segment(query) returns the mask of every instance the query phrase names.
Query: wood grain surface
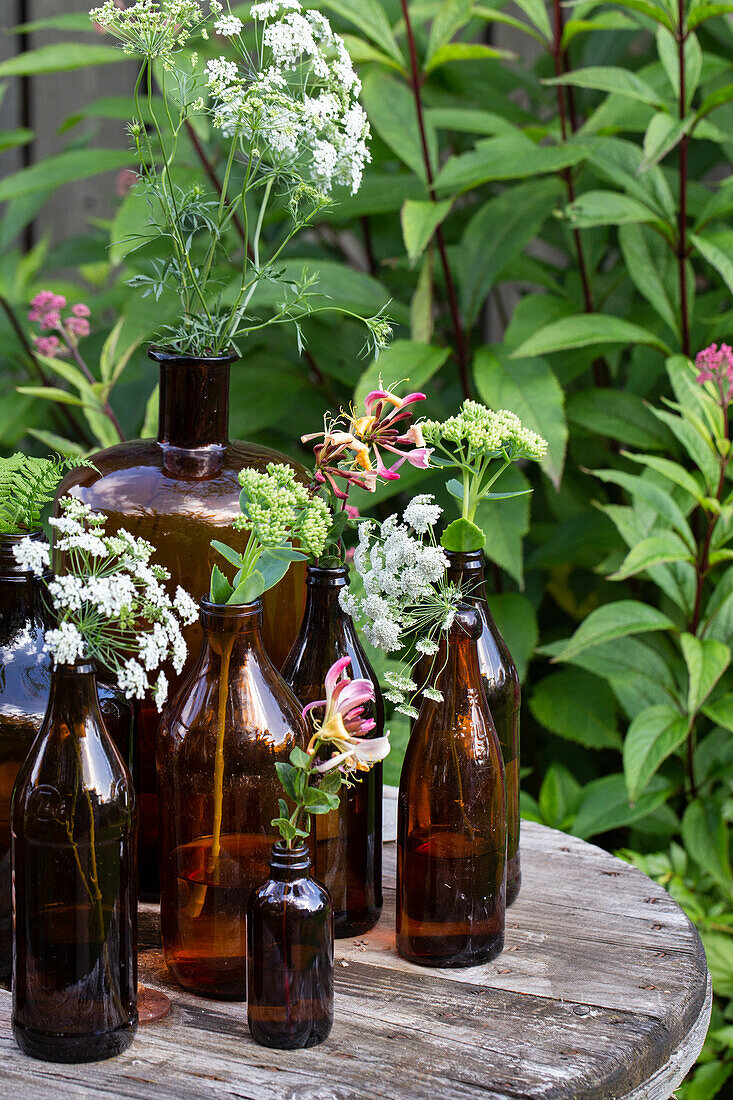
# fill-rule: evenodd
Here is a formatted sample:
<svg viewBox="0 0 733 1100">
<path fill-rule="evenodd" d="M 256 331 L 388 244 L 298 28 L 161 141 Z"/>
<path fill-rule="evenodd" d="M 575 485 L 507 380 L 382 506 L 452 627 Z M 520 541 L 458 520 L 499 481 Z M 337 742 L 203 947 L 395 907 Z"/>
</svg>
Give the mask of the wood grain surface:
<svg viewBox="0 0 733 1100">
<path fill-rule="evenodd" d="M 280 1100 L 403 1100 L 520 1100 L 666 1100 L 694 1062 L 706 1033 L 712 999 L 706 961 L 697 932 L 666 892 L 640 872 L 588 843 L 532 823 L 522 824 L 523 889 L 518 902 L 508 912 L 506 950 L 492 963 L 460 971 L 416 968 L 394 953 L 394 844 L 385 844 L 385 911 L 377 928 L 365 936 L 336 943 L 336 1021 L 330 1039 L 320 1047 L 300 1052 L 270 1051 L 255 1045 L 248 1035 L 244 1003 L 213 1002 L 184 993 L 167 977 L 160 950 L 157 908 L 144 904 L 140 914 L 140 978 L 147 986 L 167 992 L 174 1005 L 168 1017 L 140 1029 L 131 1050 L 116 1059 L 91 1066 L 60 1066 L 28 1060 L 15 1047 L 10 1030 L 10 994 L 0 990 L 0 1056 L 5 1095 L 30 1100 L 90 1097 L 197 1100 L 201 1097 Z"/>
</svg>

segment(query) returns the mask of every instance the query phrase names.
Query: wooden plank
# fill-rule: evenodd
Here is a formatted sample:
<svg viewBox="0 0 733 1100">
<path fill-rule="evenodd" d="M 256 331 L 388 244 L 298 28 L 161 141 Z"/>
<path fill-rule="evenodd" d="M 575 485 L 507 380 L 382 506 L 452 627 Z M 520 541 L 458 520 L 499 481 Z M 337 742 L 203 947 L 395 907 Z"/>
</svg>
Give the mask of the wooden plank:
<svg viewBox="0 0 733 1100">
<path fill-rule="evenodd" d="M 431 970 L 408 964 L 394 952 L 394 845 L 385 846 L 386 907 L 380 925 L 365 937 L 336 942 L 336 1022 L 330 1039 L 320 1047 L 306 1052 L 273 1052 L 255 1046 L 247 1034 L 245 1004 L 207 1001 L 179 990 L 165 969 L 160 951 L 157 907 L 143 904 L 140 911 L 141 981 L 170 995 L 174 1007 L 167 1018 L 141 1029 L 130 1051 L 119 1058 L 90 1067 L 56 1067 L 24 1059 L 9 1037 L 9 994 L 0 994 L 0 1058 L 10 1094 L 24 1099 L 91 1096 L 189 1099 L 263 1097 L 282 1100 L 353 1100 L 377 1094 L 387 1100 L 497 1100 L 529 1097 L 547 1100 L 666 1100 L 700 1052 L 709 1017 L 712 992 L 698 935 L 673 901 L 644 875 L 590 844 L 526 822 L 521 845 L 526 887 L 509 913 L 506 950 L 495 962 L 466 970 Z"/>
</svg>

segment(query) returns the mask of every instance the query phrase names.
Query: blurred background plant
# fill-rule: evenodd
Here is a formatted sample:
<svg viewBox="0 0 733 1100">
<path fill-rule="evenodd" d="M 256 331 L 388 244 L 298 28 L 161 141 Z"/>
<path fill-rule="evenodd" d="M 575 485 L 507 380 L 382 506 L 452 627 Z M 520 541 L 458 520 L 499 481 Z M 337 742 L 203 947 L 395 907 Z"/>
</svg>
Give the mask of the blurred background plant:
<svg viewBox="0 0 733 1100">
<path fill-rule="evenodd" d="M 502 490 L 535 492 L 479 505 L 473 520 L 485 532 L 494 614 L 524 678 L 523 742 L 525 814 L 622 852 L 672 891 L 702 931 L 715 984 L 714 1022 L 700 1065 L 684 1089 L 687 1100 L 720 1095 L 733 1075 L 733 911 L 729 840 L 733 801 L 730 644 L 733 636 L 728 466 L 723 414 L 696 381 L 689 362 L 699 350 L 729 337 L 733 321 L 731 150 L 733 146 L 732 3 L 662 0 L 560 4 L 558 0 L 319 0 L 356 64 L 372 135 L 372 159 L 356 197 L 342 186 L 287 255 L 284 277 L 317 270 L 320 292 L 339 307 L 367 317 L 388 308 L 397 338 L 375 365 L 359 358 L 364 338 L 357 322 L 322 314 L 302 321 L 303 354 L 285 329 L 252 334 L 232 387 L 232 434 L 300 454 L 302 427 L 386 384 L 410 377 L 410 389 L 427 391 L 426 416 L 444 420 L 468 396 L 513 412 L 549 442 L 541 463 L 505 471 Z M 154 378 L 143 347 L 177 311 L 173 294 L 141 300 L 127 281 L 151 277 L 150 258 L 128 244 L 148 220 L 123 122 L 133 114 L 131 96 L 107 94 L 127 63 L 71 0 L 31 26 L 35 0 L 18 0 L 18 48 L 0 67 L 7 103 L 0 147 L 15 161 L 0 183 L 0 447 L 43 451 L 66 437 L 86 452 L 120 437 L 155 432 Z M 71 355 L 54 371 L 35 343 L 29 303 L 43 289 L 90 307 L 91 334 L 79 339 L 91 381 Z M 177 185 L 220 192 L 226 168 L 226 139 L 203 114 L 180 130 Z M 450 510 L 442 480 L 409 468 L 398 482 L 354 497 L 362 512 L 383 517 L 401 505 L 417 484 Z M 153 93 L 142 119 L 153 147 L 172 138 L 154 71 Z M 71 206 L 92 187 L 96 207 L 87 220 L 54 232 L 63 195 Z M 65 118 L 62 95 L 40 94 L 52 77 L 56 87 L 85 78 L 85 103 Z M 288 216 L 285 204 L 273 202 L 262 223 L 262 243 L 276 248 Z M 393 720 L 393 751 L 385 766 L 388 781 L 396 782 L 407 730 Z M 205 61 L 228 53 L 225 37 L 190 42 Z M 38 133 L 47 133 L 50 117 L 59 133 L 50 155 L 40 156 Z M 240 278 L 222 255 L 215 275 L 227 289 Z M 231 4 L 247 35 L 249 4 Z M 243 247 L 242 226 L 232 217 L 226 232 Z M 264 317 L 277 310 L 276 298 L 259 306 Z"/>
</svg>

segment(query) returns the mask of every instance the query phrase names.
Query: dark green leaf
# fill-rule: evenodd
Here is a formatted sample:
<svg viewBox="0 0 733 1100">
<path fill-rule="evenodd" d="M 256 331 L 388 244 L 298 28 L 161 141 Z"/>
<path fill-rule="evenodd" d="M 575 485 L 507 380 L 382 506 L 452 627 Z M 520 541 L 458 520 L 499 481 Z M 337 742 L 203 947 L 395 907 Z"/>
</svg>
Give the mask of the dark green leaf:
<svg viewBox="0 0 733 1100">
<path fill-rule="evenodd" d="M 215 564 L 212 569 L 210 591 L 210 596 L 212 603 L 219 604 L 223 604 L 227 603 L 233 592 L 233 587 Z"/>
<path fill-rule="evenodd" d="M 277 761 L 275 764 L 276 771 L 282 786 L 287 794 L 293 801 L 297 801 L 297 797 L 294 782 L 294 774 L 296 770 L 291 764 L 283 761 Z M 284 812 L 281 805 L 281 812 L 283 816 L 287 816 L 287 807 Z"/>
<path fill-rule="evenodd" d="M 733 885 L 733 878 L 729 856 L 728 828 L 720 807 L 713 799 L 704 799 L 696 798 L 687 806 L 682 821 L 682 835 L 687 851 L 698 864 L 713 877 L 717 884 L 729 895 Z"/>
<path fill-rule="evenodd" d="M 122 150 L 104 149 L 96 148 L 71 150 L 46 158 L 31 166 L 6 176 L 0 183 L 0 201 L 5 201 L 37 192 L 52 190 L 66 184 L 127 166 L 131 163 L 132 155 Z"/>
<path fill-rule="evenodd" d="M 617 730 L 616 712 L 617 706 L 611 690 L 603 680 L 580 669 L 567 669 L 544 678 L 538 683 L 529 701 L 530 710 L 537 721 L 556 734 L 591 749 L 621 748 L 621 739 Z"/>
<path fill-rule="evenodd" d="M 509 356 L 513 359 L 550 354 L 556 352 L 576 348 L 609 344 L 645 344 L 656 348 L 666 354 L 670 353 L 666 344 L 652 332 L 624 319 L 606 314 L 581 314 L 551 323 L 529 338 Z"/>
<path fill-rule="evenodd" d="M 646 793 L 639 798 L 634 806 L 630 805 L 624 776 L 619 773 L 591 781 L 583 790 L 583 798 L 572 826 L 572 832 L 585 839 L 612 830 L 624 827 L 642 819 L 663 804 L 673 791 L 670 784 L 658 776 L 653 778 Z"/>
<path fill-rule="evenodd" d="M 564 646 L 554 657 L 554 661 L 570 661 L 585 650 L 613 640 L 651 631 L 670 629 L 674 625 L 670 619 L 657 609 L 635 600 L 620 600 L 602 606 L 591 612 Z"/>
<path fill-rule="evenodd" d="M 0 78 L 27 76 L 69 70 L 78 70 L 86 67 L 121 62 L 127 60 L 121 49 L 100 44 L 89 44 L 69 41 L 51 44 L 13 56 L 0 63 Z"/>
<path fill-rule="evenodd" d="M 241 580 L 227 602 L 231 604 L 242 605 L 250 603 L 259 598 L 265 590 L 265 581 L 263 575 L 256 569 L 252 574 Z"/>
<path fill-rule="evenodd" d="M 663 761 L 684 742 L 687 732 L 687 721 L 673 705 L 662 704 L 644 709 L 632 721 L 626 736 L 623 749 L 624 769 L 630 802 L 632 806 L 643 792 Z"/>
<path fill-rule="evenodd" d="M 212 540 L 210 544 L 219 553 L 231 564 L 238 568 L 242 567 L 242 559 L 239 553 L 227 545 L 217 540 Z"/>
<path fill-rule="evenodd" d="M 485 542 L 485 537 L 483 531 L 473 523 L 462 517 L 451 522 L 445 529 L 441 537 L 441 545 L 447 550 L 453 552 L 465 552 L 483 549 Z"/>
</svg>

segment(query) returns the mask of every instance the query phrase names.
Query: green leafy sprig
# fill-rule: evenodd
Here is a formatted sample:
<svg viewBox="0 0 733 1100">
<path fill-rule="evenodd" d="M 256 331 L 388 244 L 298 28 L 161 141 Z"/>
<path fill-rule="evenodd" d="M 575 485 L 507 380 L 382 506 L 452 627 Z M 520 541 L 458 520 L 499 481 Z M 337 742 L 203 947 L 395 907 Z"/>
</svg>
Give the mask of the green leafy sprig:
<svg viewBox="0 0 733 1100">
<path fill-rule="evenodd" d="M 0 534 L 22 535 L 40 527 L 42 514 L 45 507 L 52 502 L 58 487 L 67 471 L 81 466 L 95 468 L 91 461 L 80 457 L 63 457 L 59 455 L 48 458 L 38 458 L 18 452 L 5 459 L 0 459 Z"/>
</svg>

